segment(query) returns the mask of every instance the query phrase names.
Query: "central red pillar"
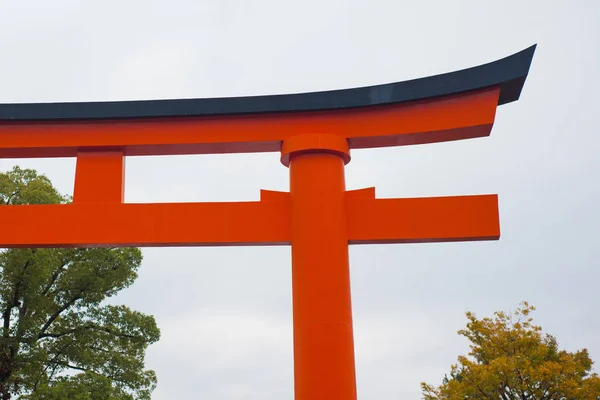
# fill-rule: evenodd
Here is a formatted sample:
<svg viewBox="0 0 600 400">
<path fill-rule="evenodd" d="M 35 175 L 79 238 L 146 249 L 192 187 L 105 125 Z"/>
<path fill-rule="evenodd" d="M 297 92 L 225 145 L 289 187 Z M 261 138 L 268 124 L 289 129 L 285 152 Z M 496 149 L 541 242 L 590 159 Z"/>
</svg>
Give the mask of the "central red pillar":
<svg viewBox="0 0 600 400">
<path fill-rule="evenodd" d="M 284 142 L 282 150 L 282 162 L 290 167 L 290 189 L 292 208 L 292 262 L 295 400 L 356 400 L 355 368 L 346 218 L 344 165 L 350 160 L 348 142 L 343 138 L 330 135 L 306 135 L 294 137 Z"/>
</svg>

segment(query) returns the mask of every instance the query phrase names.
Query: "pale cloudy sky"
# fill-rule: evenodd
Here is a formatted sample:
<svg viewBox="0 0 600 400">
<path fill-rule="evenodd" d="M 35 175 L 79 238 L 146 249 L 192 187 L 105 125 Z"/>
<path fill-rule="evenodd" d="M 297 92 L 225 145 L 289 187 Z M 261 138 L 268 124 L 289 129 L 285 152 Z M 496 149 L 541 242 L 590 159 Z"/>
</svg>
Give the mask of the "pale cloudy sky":
<svg viewBox="0 0 600 400">
<path fill-rule="evenodd" d="M 527 300 L 539 307 L 535 318 L 569 350 L 585 347 L 600 361 L 600 200 L 600 99 L 600 0 L 433 1 L 275 0 L 114 0 L 92 1 L 60 0 L 0 0 L 0 103 L 111 100 L 228 96 L 303 92 L 386 83 L 451 71 L 492 61 L 539 43 L 521 100 L 501 107 L 490 138 L 431 145 L 355 151 L 347 170 L 348 188 L 376 186 L 379 198 L 499 193 L 502 235 L 499 242 L 364 246 L 350 248 L 359 399 L 420 399 L 419 381 L 438 383 L 458 354 L 467 352 L 467 343 L 455 333 L 465 325 L 464 312 L 469 309 L 482 316 Z M 162 340 L 148 350 L 147 365 L 158 373 L 159 384 L 153 399 L 285 400 L 293 397 L 290 248 L 147 248 L 138 281 L 114 300 L 155 316 L 162 330 Z M 126 202 L 258 200 L 259 189 L 288 190 L 287 171 L 273 154 L 128 158 Z M 10 160 L 0 160 L 0 171 L 18 164 L 45 172 L 63 192 L 73 193 L 74 159 Z"/>
</svg>

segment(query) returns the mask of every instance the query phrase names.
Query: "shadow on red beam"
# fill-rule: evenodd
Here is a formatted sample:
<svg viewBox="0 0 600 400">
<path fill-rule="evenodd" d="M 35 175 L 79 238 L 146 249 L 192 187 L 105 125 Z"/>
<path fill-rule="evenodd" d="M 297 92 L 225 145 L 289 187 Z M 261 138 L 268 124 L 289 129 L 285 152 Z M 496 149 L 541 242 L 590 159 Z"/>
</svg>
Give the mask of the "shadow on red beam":
<svg viewBox="0 0 600 400">
<path fill-rule="evenodd" d="M 499 239 L 500 231 L 497 195 L 386 199 L 375 199 L 373 189 L 365 189 L 352 192 L 347 198 L 348 226 L 349 244 L 375 244 L 441 242 L 495 240 Z"/>
</svg>

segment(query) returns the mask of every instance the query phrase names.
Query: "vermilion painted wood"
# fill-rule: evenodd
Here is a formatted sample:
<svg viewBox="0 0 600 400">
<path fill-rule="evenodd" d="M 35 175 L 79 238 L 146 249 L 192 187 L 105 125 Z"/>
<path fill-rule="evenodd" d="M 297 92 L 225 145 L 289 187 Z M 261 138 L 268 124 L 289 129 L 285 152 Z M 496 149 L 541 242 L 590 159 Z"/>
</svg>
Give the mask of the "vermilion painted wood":
<svg viewBox="0 0 600 400">
<path fill-rule="evenodd" d="M 263 191 L 261 202 L 131 204 L 98 203 L 91 204 L 0 206 L 0 222 L 12 229 L 0 229 L 0 247 L 47 247 L 124 246 L 148 247 L 167 246 L 229 246 L 288 245 L 292 243 L 289 193 Z M 349 244 L 429 242 L 470 240 L 493 240 L 499 238 L 498 208 L 496 195 L 403 199 L 358 199 L 352 191 L 345 193 Z"/>
<path fill-rule="evenodd" d="M 464 139 L 489 135 L 493 124 L 500 88 L 492 88 L 481 91 L 410 103 L 333 111 L 251 115 L 243 116 L 165 119 L 41 122 L 19 122 L 1 121 L 0 126 L 0 158 L 75 157 L 81 151 L 121 151 L 127 156 L 156 155 L 238 153 L 280 151 L 283 141 L 294 136 L 309 134 L 333 134 L 347 139 L 351 148 L 367 148 L 428 143 Z"/>
<path fill-rule="evenodd" d="M 350 244 L 416 243 L 421 242 L 496 240 L 500 238 L 500 230 L 497 195 L 482 195 L 478 196 L 461 196 L 389 199 L 359 198 L 347 200 L 348 226 L 348 236 Z"/>
<path fill-rule="evenodd" d="M 295 400 L 356 399 L 356 387 L 348 249 L 347 216 L 345 198 L 344 161 L 340 154 L 299 152 L 290 159 L 290 174 L 292 263 Z"/>
<path fill-rule="evenodd" d="M 290 244 L 289 201 L 278 202 L 202 203 L 126 204 L 102 203 L 91 204 L 0 206 L 0 220 L 4 226 L 13 226 L 12 232 L 0 229 L 0 247 L 68 247 L 115 246 L 220 246 Z"/>
<path fill-rule="evenodd" d="M 73 201 L 76 203 L 96 203 L 100 202 L 117 203 L 122 203 L 124 199 L 124 177 L 125 171 L 124 167 L 125 159 L 122 152 L 80 152 L 77 156 L 75 183 Z"/>
</svg>

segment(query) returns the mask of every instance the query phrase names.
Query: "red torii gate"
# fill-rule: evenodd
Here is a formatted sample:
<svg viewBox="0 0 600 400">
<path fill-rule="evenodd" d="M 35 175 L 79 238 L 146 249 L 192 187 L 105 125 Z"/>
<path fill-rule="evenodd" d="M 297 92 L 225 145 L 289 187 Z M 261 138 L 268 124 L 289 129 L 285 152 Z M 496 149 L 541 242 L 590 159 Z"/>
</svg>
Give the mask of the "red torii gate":
<svg viewBox="0 0 600 400">
<path fill-rule="evenodd" d="M 518 100 L 535 50 L 534 46 L 504 59 L 469 69 L 415 80 L 354 89 L 287 95 L 206 99 L 80 103 L 0 104 L 0 158 L 77 157 L 73 204 L 0 206 L 0 223 L 11 228 L 0 230 L 0 247 L 177 246 L 292 245 L 295 399 L 300 400 L 356 399 L 354 352 L 348 258 L 348 244 L 494 240 L 500 237 L 497 195 L 393 199 L 376 199 L 374 188 L 345 191 L 344 167 L 350 160 L 350 149 L 421 144 L 487 136 L 491 132 L 497 105 Z M 290 169 L 290 192 L 261 191 L 260 202 L 123 204 L 124 156 L 262 152 L 281 151 L 281 162 Z"/>
</svg>

